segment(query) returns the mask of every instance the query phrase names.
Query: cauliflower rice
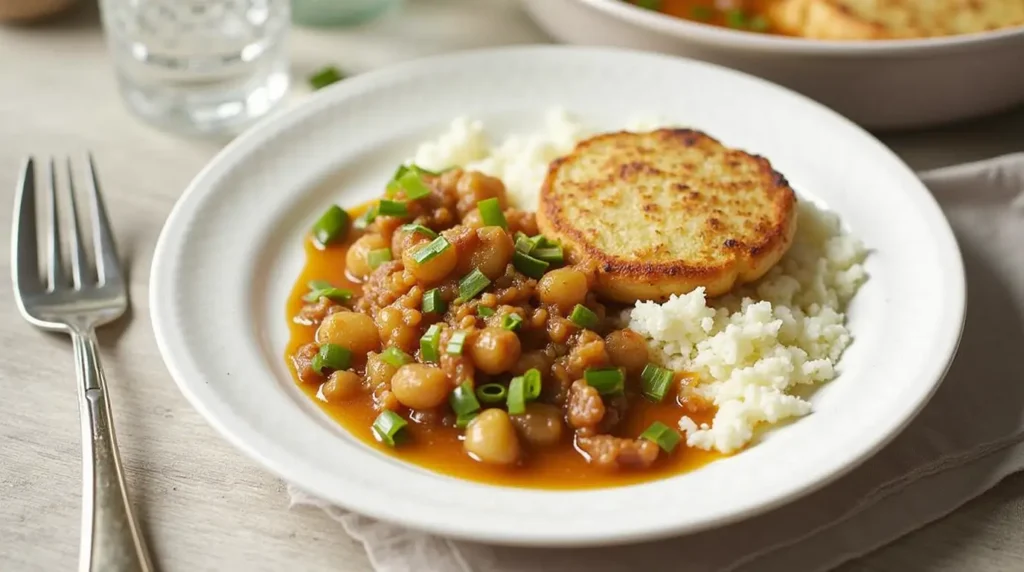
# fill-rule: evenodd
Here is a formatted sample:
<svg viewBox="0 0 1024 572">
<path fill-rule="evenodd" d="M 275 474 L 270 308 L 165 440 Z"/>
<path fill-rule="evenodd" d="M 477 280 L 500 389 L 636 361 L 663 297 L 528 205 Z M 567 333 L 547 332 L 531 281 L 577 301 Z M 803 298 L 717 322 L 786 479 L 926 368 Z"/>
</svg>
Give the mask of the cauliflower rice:
<svg viewBox="0 0 1024 572">
<path fill-rule="evenodd" d="M 835 378 L 835 365 L 851 340 L 843 309 L 867 277 L 863 264 L 867 251 L 859 240 L 843 232 L 838 217 L 803 199 L 799 204 L 797 233 L 789 252 L 764 278 L 718 299 L 706 300 L 702 287 L 682 296 L 674 296 L 664 303 L 640 302 L 623 314 L 624 323 L 647 338 L 653 356 L 667 368 L 699 374 L 700 382 L 687 390 L 715 404 L 718 410 L 711 424 L 699 425 L 685 415 L 678 423 L 690 447 L 731 453 L 751 442 L 758 427 L 809 414 L 812 404 L 793 391 Z M 512 200 L 521 208 L 533 210 L 550 161 L 567 154 L 589 133 L 560 109 L 548 112 L 541 132 L 511 136 L 492 147 L 481 121 L 458 117 L 437 139 L 421 144 L 410 161 L 430 170 L 457 166 L 478 170 L 503 180 Z M 645 117 L 627 123 L 625 129 L 648 130 L 660 123 Z"/>
</svg>

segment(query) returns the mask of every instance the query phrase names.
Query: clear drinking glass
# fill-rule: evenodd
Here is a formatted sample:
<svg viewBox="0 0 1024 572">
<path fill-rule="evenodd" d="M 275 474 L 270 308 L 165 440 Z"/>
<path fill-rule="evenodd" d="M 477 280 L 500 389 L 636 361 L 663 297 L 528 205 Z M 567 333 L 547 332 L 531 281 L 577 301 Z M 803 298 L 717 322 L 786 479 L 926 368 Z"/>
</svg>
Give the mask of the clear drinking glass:
<svg viewBox="0 0 1024 572">
<path fill-rule="evenodd" d="M 289 84 L 287 55 L 285 43 L 290 20 L 289 0 L 101 0 L 103 21 L 121 92 L 129 108 L 142 117 L 163 127 L 174 130 L 215 134 L 237 132 L 268 112 L 284 97 Z"/>
</svg>

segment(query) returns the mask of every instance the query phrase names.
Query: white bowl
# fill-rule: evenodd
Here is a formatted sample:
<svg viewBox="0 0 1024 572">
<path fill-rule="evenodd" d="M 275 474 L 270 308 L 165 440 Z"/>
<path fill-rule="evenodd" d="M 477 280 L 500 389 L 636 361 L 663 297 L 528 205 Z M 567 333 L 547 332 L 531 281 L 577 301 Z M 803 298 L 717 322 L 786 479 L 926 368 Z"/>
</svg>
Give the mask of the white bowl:
<svg viewBox="0 0 1024 572">
<path fill-rule="evenodd" d="M 1021 61 L 1024 56 L 1024 26 L 992 32 L 916 40 L 820 41 L 736 31 L 684 20 L 635 7 L 620 0 L 523 0 L 528 11 L 540 26 L 557 39 L 566 43 L 628 47 L 686 56 L 740 70 L 785 85 L 835 109 L 862 126 L 874 129 L 920 128 L 994 113 L 1024 103 L 1024 75 Z"/>
</svg>

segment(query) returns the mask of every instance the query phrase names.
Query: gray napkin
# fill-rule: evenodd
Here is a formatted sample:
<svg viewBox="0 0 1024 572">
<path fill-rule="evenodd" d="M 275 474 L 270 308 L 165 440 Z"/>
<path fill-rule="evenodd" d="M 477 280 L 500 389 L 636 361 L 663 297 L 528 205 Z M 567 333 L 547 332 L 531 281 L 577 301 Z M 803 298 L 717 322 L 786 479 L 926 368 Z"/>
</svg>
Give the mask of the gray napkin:
<svg viewBox="0 0 1024 572">
<path fill-rule="evenodd" d="M 1005 476 L 1024 469 L 1024 317 L 1024 153 L 991 160 L 925 172 L 919 175 L 938 199 L 958 236 L 968 276 L 968 314 L 959 353 L 941 388 L 920 416 L 892 443 L 860 467 L 821 490 L 774 511 L 735 524 L 689 536 L 636 545 L 590 549 L 536 549 L 497 547 L 445 539 L 378 521 L 335 507 L 290 486 L 292 506 L 314 506 L 325 510 L 352 537 L 362 542 L 377 572 L 499 572 L 584 571 L 588 572 L 733 571 L 823 571 L 866 553 L 943 516 L 994 486 Z"/>
</svg>

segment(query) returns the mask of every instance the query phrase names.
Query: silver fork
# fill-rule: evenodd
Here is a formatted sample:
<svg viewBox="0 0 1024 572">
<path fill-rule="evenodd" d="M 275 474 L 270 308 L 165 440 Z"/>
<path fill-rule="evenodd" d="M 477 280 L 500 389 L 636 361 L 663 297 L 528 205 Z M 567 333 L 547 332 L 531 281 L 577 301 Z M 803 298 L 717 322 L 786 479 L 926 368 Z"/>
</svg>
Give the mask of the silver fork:
<svg viewBox="0 0 1024 572">
<path fill-rule="evenodd" d="M 100 191 L 93 159 L 88 157 L 88 185 L 92 203 L 91 216 L 94 256 L 91 264 L 80 232 L 71 161 L 67 160 L 67 177 L 71 208 L 69 241 L 70 276 L 62 262 L 62 247 L 59 217 L 57 173 L 53 160 L 49 162 L 49 201 L 45 272 L 39 268 L 39 245 L 37 241 L 36 200 L 38 188 L 33 158 L 27 159 L 17 191 L 12 238 L 12 273 L 16 300 L 21 314 L 32 324 L 45 330 L 69 333 L 72 338 L 75 358 L 83 442 L 83 478 L 82 529 L 79 572 L 122 571 L 152 571 L 153 567 L 140 530 L 130 508 L 107 397 L 105 379 L 99 360 L 95 329 L 119 318 L 127 309 L 128 299 L 126 286 Z"/>
</svg>

